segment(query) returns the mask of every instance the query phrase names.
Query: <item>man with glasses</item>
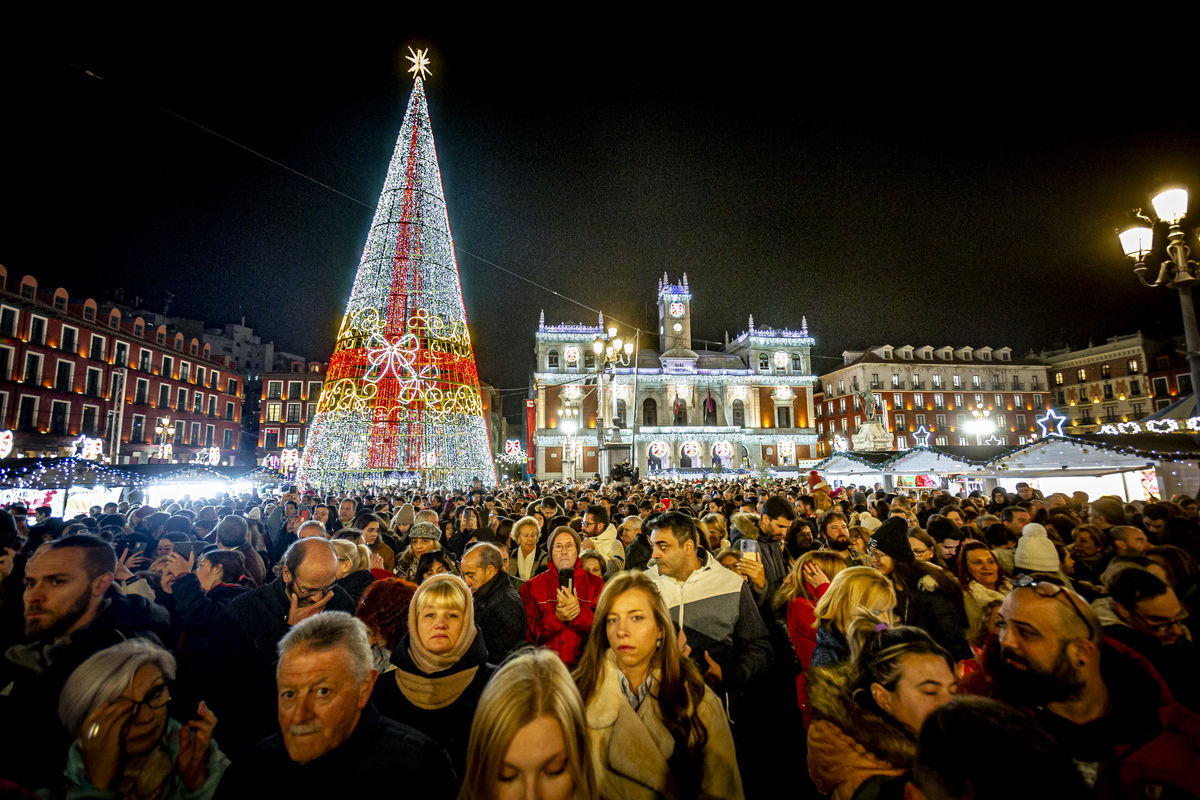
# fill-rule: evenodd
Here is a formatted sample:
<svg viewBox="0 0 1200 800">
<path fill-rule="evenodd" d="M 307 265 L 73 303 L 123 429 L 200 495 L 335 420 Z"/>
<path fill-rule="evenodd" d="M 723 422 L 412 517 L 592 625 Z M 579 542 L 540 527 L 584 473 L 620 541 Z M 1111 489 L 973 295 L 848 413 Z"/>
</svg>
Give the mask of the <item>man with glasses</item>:
<svg viewBox="0 0 1200 800">
<path fill-rule="evenodd" d="M 1020 576 L 1001 606 L 999 617 L 999 662 L 994 675 L 998 695 L 1013 705 L 1028 709 L 1074 761 L 1086 783 L 1099 796 L 1151 797 L 1192 796 L 1200 780 L 1200 717 L 1174 701 L 1152 665 L 1143 657 L 1115 640 L 1107 639 L 1093 610 L 1080 596 L 1058 584 Z"/>
<path fill-rule="evenodd" d="M 221 739 L 222 750 L 234 757 L 271 733 L 274 722 L 274 697 L 276 646 L 286 633 L 299 622 L 325 610 L 353 612 L 356 606 L 344 589 L 336 585 L 337 555 L 328 540 L 320 537 L 308 537 L 294 542 L 283 555 L 281 576 L 271 583 L 242 595 L 224 607 L 216 621 L 212 648 L 214 692 L 211 705 L 224 724 Z"/>
<path fill-rule="evenodd" d="M 603 580 L 584 570 L 578 556 L 580 539 L 571 527 L 563 526 L 553 531 L 548 541 L 552 568 L 525 582 L 519 592 L 525 608 L 527 620 L 526 640 L 535 646 L 553 649 L 568 667 L 573 667 L 581 653 L 592 625 L 595 608 L 604 586 Z"/>
<path fill-rule="evenodd" d="M 609 511 L 603 504 L 587 505 L 582 521 L 582 532 L 586 538 L 581 545 L 583 549 L 594 549 L 606 558 L 606 574 L 612 574 L 623 569 L 625 561 L 625 545 L 621 542 L 616 527 L 611 524 Z"/>
<path fill-rule="evenodd" d="M 1195 678 L 1199 652 L 1189 637 L 1186 625 L 1188 613 L 1170 586 L 1155 574 L 1137 567 L 1130 567 L 1118 573 L 1109 586 L 1112 608 L 1121 623 L 1105 626 L 1105 635 L 1124 644 L 1147 658 L 1167 684 L 1175 700 L 1193 711 L 1200 711 L 1200 695 Z"/>
</svg>

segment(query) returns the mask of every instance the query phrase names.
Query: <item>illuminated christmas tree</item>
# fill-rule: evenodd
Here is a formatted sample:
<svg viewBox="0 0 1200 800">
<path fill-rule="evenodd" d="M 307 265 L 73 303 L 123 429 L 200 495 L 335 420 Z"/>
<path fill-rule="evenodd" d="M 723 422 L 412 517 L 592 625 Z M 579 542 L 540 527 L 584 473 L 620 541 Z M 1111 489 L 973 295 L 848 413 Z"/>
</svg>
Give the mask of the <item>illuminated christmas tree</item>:
<svg viewBox="0 0 1200 800">
<path fill-rule="evenodd" d="M 390 483 L 417 473 L 429 485 L 451 487 L 467 486 L 475 478 L 494 483 L 495 475 L 482 408 L 481 396 L 422 79 L 427 72 L 426 53 L 409 51 L 415 83 L 341 325 L 316 414 L 309 430 L 297 480 L 327 488 Z"/>
</svg>

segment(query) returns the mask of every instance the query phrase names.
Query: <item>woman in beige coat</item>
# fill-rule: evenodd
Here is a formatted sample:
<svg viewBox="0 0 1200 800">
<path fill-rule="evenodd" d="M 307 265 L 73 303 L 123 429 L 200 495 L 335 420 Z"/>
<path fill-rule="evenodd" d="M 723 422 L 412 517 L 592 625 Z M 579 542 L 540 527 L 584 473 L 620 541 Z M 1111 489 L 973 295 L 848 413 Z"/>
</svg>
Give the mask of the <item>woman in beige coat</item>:
<svg viewBox="0 0 1200 800">
<path fill-rule="evenodd" d="M 651 800 L 700 797 L 739 800 L 744 797 L 731 731 L 719 698 L 705 684 L 696 666 L 680 652 L 678 639 L 664 603 L 653 583 L 641 572 L 623 572 L 610 580 L 599 600 L 590 637 L 574 675 L 584 702 L 592 752 L 598 770 L 601 797 L 613 800 Z"/>
</svg>

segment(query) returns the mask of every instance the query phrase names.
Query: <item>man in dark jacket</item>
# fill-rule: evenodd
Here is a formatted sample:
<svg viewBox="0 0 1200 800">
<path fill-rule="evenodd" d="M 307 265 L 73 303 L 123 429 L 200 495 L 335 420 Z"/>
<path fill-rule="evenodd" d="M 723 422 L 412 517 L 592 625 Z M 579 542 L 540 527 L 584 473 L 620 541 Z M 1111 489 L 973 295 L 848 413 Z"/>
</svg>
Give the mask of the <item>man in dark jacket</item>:
<svg viewBox="0 0 1200 800">
<path fill-rule="evenodd" d="M 522 600 L 503 569 L 503 554 L 498 546 L 483 542 L 470 548 L 464 556 L 460 566 L 463 578 L 473 593 L 475 621 L 487 646 L 489 663 L 500 664 L 515 649 L 525 644 L 526 617 Z"/>
<path fill-rule="evenodd" d="M 270 734 L 273 728 L 276 646 L 292 626 L 325 610 L 354 612 L 354 603 L 344 589 L 335 585 L 337 561 L 332 545 L 323 537 L 309 537 L 293 543 L 284 554 L 281 578 L 231 601 L 221 612 L 216 623 L 211 656 L 213 665 L 211 706 L 225 726 L 220 742 L 222 750 L 235 759 L 256 742 Z"/>
<path fill-rule="evenodd" d="M 314 615 L 298 623 L 279 643 L 280 654 L 277 686 L 269 694 L 278 698 L 275 715 L 278 731 L 263 740 L 226 771 L 217 790 L 217 798 L 268 797 L 329 797 L 345 795 L 350 787 L 356 796 L 377 797 L 395 793 L 397 786 L 416 797 L 452 798 L 459 786 L 446 751 L 429 738 L 408 726 L 380 716 L 370 701 L 376 678 L 365 626 L 347 613 L 333 613 Z"/>
<path fill-rule="evenodd" d="M 170 623 L 167 611 L 142 597 L 121 595 L 112 586 L 117 563 L 112 546 L 97 537 L 84 534 L 56 540 L 46 552 L 28 563 L 25 576 L 24 609 L 26 643 L 10 646 L 0 664 L 0 718 L 10 721 L 4 747 L 4 776 L 29 789 L 60 788 L 71 738 L 58 719 L 58 702 L 61 689 L 76 667 L 96 652 L 130 638 L 148 638 L 159 644 L 168 637 Z"/>
<path fill-rule="evenodd" d="M 653 546 L 648 535 L 643 530 L 639 530 L 635 536 L 633 542 L 626 547 L 625 558 L 625 569 L 645 571 L 652 554 Z"/>
<path fill-rule="evenodd" d="M 266 584 L 266 568 L 262 558 L 249 542 L 249 530 L 247 521 L 240 516 L 229 515 L 219 522 L 215 532 L 217 547 L 222 550 L 236 550 L 242 554 L 245 564 L 245 573 L 256 587 Z"/>
</svg>

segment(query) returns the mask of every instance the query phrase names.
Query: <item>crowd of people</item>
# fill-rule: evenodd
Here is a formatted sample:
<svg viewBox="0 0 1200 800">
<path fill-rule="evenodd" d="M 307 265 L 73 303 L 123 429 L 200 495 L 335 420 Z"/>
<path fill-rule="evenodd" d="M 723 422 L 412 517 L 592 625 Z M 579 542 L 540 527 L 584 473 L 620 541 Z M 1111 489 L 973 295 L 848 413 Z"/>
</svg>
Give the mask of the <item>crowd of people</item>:
<svg viewBox="0 0 1200 800">
<path fill-rule="evenodd" d="M 0 790 L 12 797 L 228 798 L 398 791 L 445 798 L 757 798 L 784 791 L 839 800 L 989 798 L 1031 791 L 1056 797 L 1193 797 L 1200 794 L 1200 699 L 1189 613 L 1200 600 L 1200 524 L 1194 497 L 1146 503 L 1082 494 L 1044 496 L 1024 483 L 1009 492 L 885 491 L 882 485 L 831 487 L 814 472 L 801 479 L 598 479 L 570 484 L 525 482 L 455 491 L 372 488 L 327 493 L 287 484 L 271 491 L 144 504 L 139 493 L 66 521 L 16 504 L 0 512 L 0 721 Z"/>
</svg>

